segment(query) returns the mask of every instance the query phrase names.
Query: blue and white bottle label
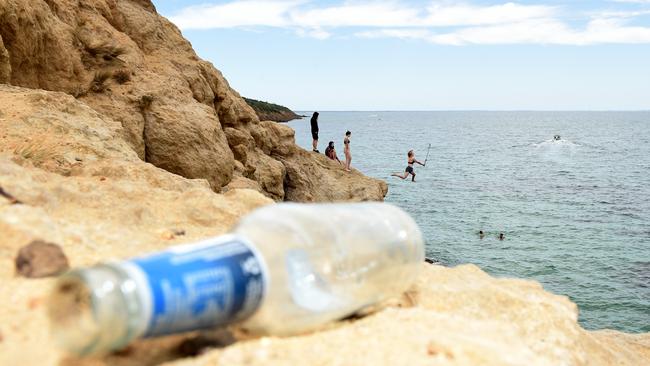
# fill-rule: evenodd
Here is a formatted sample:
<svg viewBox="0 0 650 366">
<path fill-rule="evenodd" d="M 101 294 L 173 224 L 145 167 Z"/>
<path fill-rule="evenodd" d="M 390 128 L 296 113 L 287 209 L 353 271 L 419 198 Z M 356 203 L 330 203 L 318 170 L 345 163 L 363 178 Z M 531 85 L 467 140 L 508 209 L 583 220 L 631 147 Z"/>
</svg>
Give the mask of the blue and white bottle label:
<svg viewBox="0 0 650 366">
<path fill-rule="evenodd" d="M 236 236 L 229 235 L 194 244 L 176 247 L 148 257 L 132 259 L 129 264 L 137 266 L 143 274 L 150 290 L 150 301 L 151 311 L 144 336 L 148 337 L 220 326 L 244 319 L 253 314 L 262 301 L 265 289 L 265 277 L 263 263 L 250 246 Z"/>
</svg>

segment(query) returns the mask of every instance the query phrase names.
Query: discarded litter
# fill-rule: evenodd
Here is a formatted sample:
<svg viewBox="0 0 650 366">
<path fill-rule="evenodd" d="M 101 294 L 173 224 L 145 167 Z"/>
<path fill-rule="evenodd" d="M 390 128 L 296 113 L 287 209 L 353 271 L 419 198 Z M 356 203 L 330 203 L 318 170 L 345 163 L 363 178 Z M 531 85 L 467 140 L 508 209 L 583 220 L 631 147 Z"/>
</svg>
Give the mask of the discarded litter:
<svg viewBox="0 0 650 366">
<path fill-rule="evenodd" d="M 187 245 L 173 247 L 166 251 L 120 262 L 111 262 L 68 272 L 57 281 L 49 302 L 49 313 L 53 336 L 63 348 L 80 355 L 101 353 L 122 348 L 135 339 L 221 326 L 237 322 L 252 333 L 282 335 L 294 334 L 316 328 L 327 322 L 343 318 L 392 296 L 399 295 L 411 285 L 424 259 L 422 236 L 417 225 L 404 211 L 385 203 L 360 203 L 356 204 L 276 204 L 259 209 L 243 218 L 230 234 Z"/>
</svg>

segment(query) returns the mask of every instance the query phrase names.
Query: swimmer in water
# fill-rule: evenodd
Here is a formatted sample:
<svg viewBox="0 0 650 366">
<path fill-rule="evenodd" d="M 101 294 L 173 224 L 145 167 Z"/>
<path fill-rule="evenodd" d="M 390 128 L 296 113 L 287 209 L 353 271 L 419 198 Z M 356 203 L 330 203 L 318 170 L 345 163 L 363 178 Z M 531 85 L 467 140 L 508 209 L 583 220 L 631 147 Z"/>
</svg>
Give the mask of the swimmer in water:
<svg viewBox="0 0 650 366">
<path fill-rule="evenodd" d="M 425 166 L 426 162 L 425 160 L 425 163 L 420 162 L 415 159 L 415 154 L 413 150 L 409 150 L 407 154 L 407 166 L 403 175 L 396 173 L 391 174 L 391 176 L 394 176 L 402 179 L 406 179 L 409 175 L 412 175 L 412 182 L 415 182 L 415 177 L 416 175 L 413 168 L 415 163 Z"/>
<path fill-rule="evenodd" d="M 559 141 L 561 139 L 560 135 L 554 135 L 554 139 L 555 141 Z"/>
<path fill-rule="evenodd" d="M 479 238 L 482 239 L 486 236 L 485 235 L 483 231 L 481 229 L 479 232 Z"/>
<path fill-rule="evenodd" d="M 505 239 L 505 235 L 502 233 L 500 233 L 498 237 L 499 240 L 503 241 Z"/>
</svg>

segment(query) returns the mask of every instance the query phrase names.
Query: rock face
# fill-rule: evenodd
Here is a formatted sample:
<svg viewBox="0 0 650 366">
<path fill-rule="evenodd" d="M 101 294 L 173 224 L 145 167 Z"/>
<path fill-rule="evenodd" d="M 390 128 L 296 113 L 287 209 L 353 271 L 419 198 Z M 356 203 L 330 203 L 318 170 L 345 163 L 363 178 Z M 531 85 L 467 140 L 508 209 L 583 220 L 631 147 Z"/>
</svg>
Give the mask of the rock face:
<svg viewBox="0 0 650 366">
<path fill-rule="evenodd" d="M 29 88 L 63 92 L 74 96 L 104 117 L 121 125 L 120 136 L 139 159 L 176 174 L 192 179 L 206 179 L 214 191 L 221 192 L 234 187 L 246 187 L 258 190 L 277 201 L 288 199 L 318 200 L 335 196 L 345 200 L 348 192 L 355 192 L 357 200 L 382 200 L 387 191 L 385 183 L 355 174 L 349 179 L 335 180 L 340 176 L 339 167 L 323 164 L 323 157 L 306 155 L 291 141 L 283 151 L 284 155 L 270 154 L 270 138 L 274 133 L 270 124 L 261 124 L 255 113 L 210 63 L 200 60 L 176 27 L 157 13 L 149 0 L 33 0 L 3 0 L 0 4 L 0 82 Z M 297 164 L 320 165 L 319 175 L 304 178 L 315 182 L 326 179 L 329 185 L 317 184 L 297 188 L 286 171 L 295 172 Z M 314 170 L 305 168 L 300 173 L 307 174 Z M 284 192 L 286 184 L 293 193 Z"/>
</svg>

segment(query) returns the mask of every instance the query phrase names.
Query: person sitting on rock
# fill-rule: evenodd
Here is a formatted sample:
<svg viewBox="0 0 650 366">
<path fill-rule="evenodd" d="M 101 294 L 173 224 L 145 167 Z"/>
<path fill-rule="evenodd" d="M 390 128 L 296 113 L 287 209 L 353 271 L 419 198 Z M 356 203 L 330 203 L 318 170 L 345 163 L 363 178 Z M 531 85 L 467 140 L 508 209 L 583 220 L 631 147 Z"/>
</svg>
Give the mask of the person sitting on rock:
<svg viewBox="0 0 650 366">
<path fill-rule="evenodd" d="M 342 165 L 342 163 L 337 156 L 337 154 L 335 150 L 334 143 L 333 141 L 330 141 L 327 148 L 325 150 L 325 155 L 332 160 L 336 160 L 338 163 Z"/>
</svg>

